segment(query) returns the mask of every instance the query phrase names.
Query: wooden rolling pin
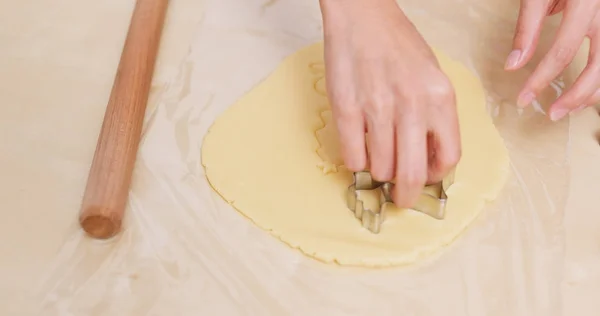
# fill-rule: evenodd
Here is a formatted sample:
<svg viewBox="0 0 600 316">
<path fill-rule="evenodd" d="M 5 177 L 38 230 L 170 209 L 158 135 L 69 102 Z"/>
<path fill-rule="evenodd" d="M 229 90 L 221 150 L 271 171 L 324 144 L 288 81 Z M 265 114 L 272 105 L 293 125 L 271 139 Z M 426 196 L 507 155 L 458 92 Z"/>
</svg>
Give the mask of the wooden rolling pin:
<svg viewBox="0 0 600 316">
<path fill-rule="evenodd" d="M 132 17 L 100 133 L 88 178 L 79 219 L 81 227 L 92 237 L 105 240 L 115 235 L 120 231 L 127 202 L 130 184 L 139 144 L 155 63 L 168 4 L 168 0 L 137 0 Z"/>
</svg>

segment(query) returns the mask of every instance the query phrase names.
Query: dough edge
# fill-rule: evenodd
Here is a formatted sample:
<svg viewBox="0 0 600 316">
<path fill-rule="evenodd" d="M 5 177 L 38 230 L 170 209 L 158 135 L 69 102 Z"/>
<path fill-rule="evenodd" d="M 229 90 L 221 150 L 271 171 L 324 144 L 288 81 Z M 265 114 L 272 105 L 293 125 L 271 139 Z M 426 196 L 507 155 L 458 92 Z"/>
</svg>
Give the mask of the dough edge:
<svg viewBox="0 0 600 316">
<path fill-rule="evenodd" d="M 467 229 L 471 226 L 484 211 L 484 207 L 497 198 L 505 185 L 510 174 L 508 170 L 509 162 L 507 152 L 505 166 L 506 172 L 504 172 L 495 189 L 490 191 L 484 196 L 479 196 L 476 202 L 480 205 L 477 212 L 473 212 L 472 216 L 465 218 L 461 225 L 457 226 L 456 233 L 450 238 L 440 239 L 438 243 L 430 243 L 427 247 L 423 247 L 404 256 L 398 257 L 391 257 L 384 260 L 380 258 L 374 259 L 349 260 L 342 258 L 337 258 L 333 255 L 308 249 L 293 241 L 294 238 L 286 238 L 286 233 L 277 230 L 277 228 L 256 220 L 245 213 L 238 207 L 233 199 L 228 199 L 225 193 L 221 192 L 211 179 L 211 170 L 204 159 L 205 141 L 209 136 L 214 125 L 218 122 L 220 117 L 224 116 L 233 111 L 238 107 L 243 105 L 243 100 L 253 91 L 264 85 L 267 80 L 279 69 L 280 65 L 319 46 L 323 46 L 323 42 L 317 42 L 305 46 L 288 55 L 279 62 L 276 67 L 235 101 L 232 105 L 218 115 L 212 123 L 203 138 L 201 163 L 204 169 L 204 175 L 211 188 L 229 205 L 245 218 L 260 229 L 267 232 L 290 248 L 298 250 L 303 254 L 322 263 L 348 267 L 371 268 L 384 268 L 408 266 L 412 266 L 435 260 L 445 253 L 449 246 L 462 237 Z M 435 49 L 436 55 L 444 51 Z M 482 91 L 486 91 L 481 87 Z"/>
</svg>

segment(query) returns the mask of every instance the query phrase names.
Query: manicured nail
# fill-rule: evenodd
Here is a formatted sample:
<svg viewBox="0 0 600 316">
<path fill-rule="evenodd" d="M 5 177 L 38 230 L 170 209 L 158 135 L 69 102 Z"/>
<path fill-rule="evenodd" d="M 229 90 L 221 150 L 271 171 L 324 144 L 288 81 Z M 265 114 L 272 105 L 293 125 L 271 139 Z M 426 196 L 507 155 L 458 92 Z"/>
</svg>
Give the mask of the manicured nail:
<svg viewBox="0 0 600 316">
<path fill-rule="evenodd" d="M 559 108 L 551 112 L 550 117 L 551 120 L 553 121 L 557 121 L 561 119 L 570 112 L 568 108 Z"/>
<path fill-rule="evenodd" d="M 532 103 L 535 98 L 535 94 L 531 93 L 533 92 L 528 92 L 523 94 L 522 94 L 518 97 L 517 104 L 518 106 L 522 108 L 525 107 L 531 103 Z"/>
<path fill-rule="evenodd" d="M 506 59 L 505 69 L 512 69 L 516 67 L 520 60 L 521 56 L 521 50 L 515 49 L 517 50 L 513 50 L 508 56 L 507 61 Z"/>
</svg>

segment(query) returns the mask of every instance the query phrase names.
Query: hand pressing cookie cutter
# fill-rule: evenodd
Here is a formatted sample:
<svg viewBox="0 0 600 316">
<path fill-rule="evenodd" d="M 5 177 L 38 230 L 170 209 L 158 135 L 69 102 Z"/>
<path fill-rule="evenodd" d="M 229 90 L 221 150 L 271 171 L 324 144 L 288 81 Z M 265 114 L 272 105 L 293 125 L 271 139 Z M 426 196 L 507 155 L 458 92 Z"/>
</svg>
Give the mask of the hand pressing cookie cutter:
<svg viewBox="0 0 600 316">
<path fill-rule="evenodd" d="M 380 232 L 382 224 L 385 218 L 385 210 L 388 205 L 393 203 L 391 196 L 393 187 L 393 183 L 389 182 L 380 182 L 373 180 L 369 171 L 362 171 L 353 173 L 354 181 L 348 188 L 347 193 L 347 206 L 361 222 L 363 227 L 376 234 Z M 446 192 L 454 180 L 454 172 L 451 172 L 442 182 L 427 186 L 421 194 L 412 209 L 440 220 L 445 217 L 445 210 L 447 199 Z M 359 195 L 359 191 L 375 190 L 379 188 L 380 192 L 379 205 L 377 209 L 365 209 L 364 204 Z"/>
</svg>

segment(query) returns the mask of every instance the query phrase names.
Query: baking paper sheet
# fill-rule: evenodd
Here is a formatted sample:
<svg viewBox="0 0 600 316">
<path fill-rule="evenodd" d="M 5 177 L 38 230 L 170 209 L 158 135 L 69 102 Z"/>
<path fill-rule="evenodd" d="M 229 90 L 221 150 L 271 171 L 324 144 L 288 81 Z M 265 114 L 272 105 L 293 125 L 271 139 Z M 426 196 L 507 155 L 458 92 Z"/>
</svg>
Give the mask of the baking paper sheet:
<svg viewBox="0 0 600 316">
<path fill-rule="evenodd" d="M 77 225 L 77 211 L 134 1 L 64 0 L 50 4 L 27 0 L 18 2 L 0 2 L 0 67 L 0 92 L 5 101 L 0 107 L 0 171 L 0 210 L 7 219 L 0 224 L 0 310 L 3 315 L 498 315 L 563 315 L 562 287 L 565 261 L 565 234 L 563 226 L 569 181 L 569 120 L 551 124 L 544 116 L 544 107 L 559 94 L 570 78 L 559 78 L 533 108 L 518 112 L 512 102 L 531 68 L 510 75 L 501 70 L 511 42 L 518 6 L 516 1 L 449 0 L 401 1 L 402 6 L 430 43 L 465 63 L 480 77 L 488 93 L 488 108 L 510 151 L 512 173 L 503 193 L 458 241 L 436 258 L 410 268 L 375 270 L 342 268 L 317 262 L 288 247 L 257 228 L 227 205 L 210 189 L 201 167 L 200 146 L 208 127 L 223 110 L 268 75 L 285 56 L 306 45 L 321 40 L 321 20 L 317 1 L 172 0 L 127 211 L 123 234 L 106 243 L 87 239 Z M 550 21 L 541 47 L 549 45 L 555 21 Z"/>
</svg>

